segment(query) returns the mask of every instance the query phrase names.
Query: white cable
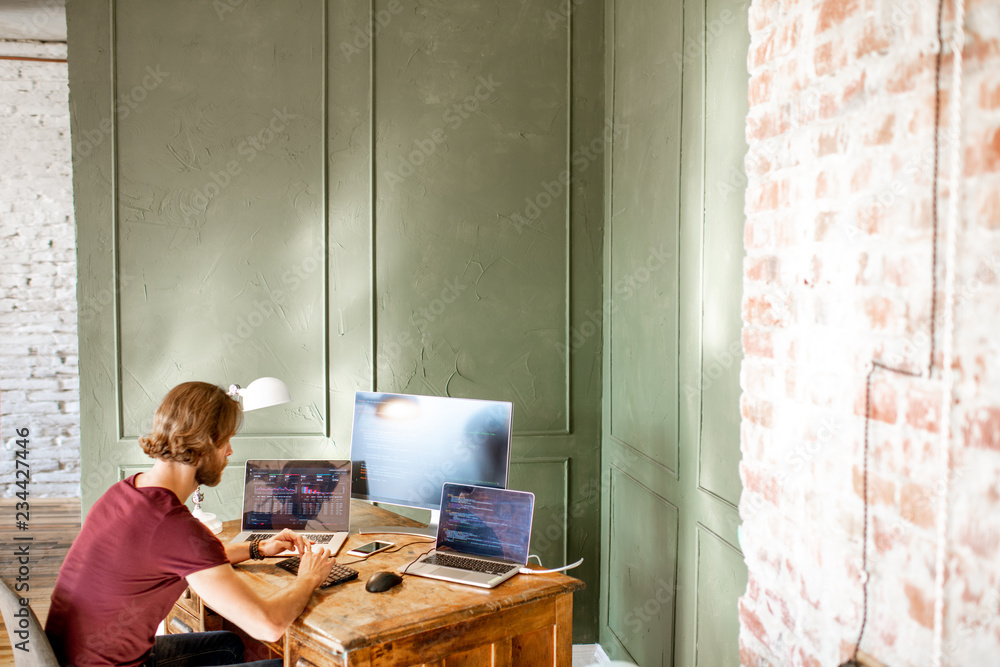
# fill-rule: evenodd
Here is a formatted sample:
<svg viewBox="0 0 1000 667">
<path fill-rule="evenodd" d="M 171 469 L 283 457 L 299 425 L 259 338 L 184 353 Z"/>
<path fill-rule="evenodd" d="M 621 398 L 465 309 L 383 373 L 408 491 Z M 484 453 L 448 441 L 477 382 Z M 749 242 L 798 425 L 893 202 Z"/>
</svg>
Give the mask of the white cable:
<svg viewBox="0 0 1000 667">
<path fill-rule="evenodd" d="M 951 110 L 950 140 L 951 158 L 949 185 L 949 212 L 946 229 L 944 304 L 944 316 L 940 442 L 942 481 L 941 495 L 936 519 L 937 543 L 932 665 L 938 667 L 942 666 L 944 622 L 943 618 L 947 564 L 948 512 L 952 457 L 951 416 L 954 388 L 953 358 L 954 349 L 955 268 L 958 221 L 960 215 L 962 160 L 961 123 L 962 75 L 965 9 L 965 0 L 955 0 L 955 21 L 950 48 L 954 58 L 953 82 L 950 94 Z"/>
<path fill-rule="evenodd" d="M 559 568 L 539 570 L 540 569 L 522 568 L 518 571 L 522 574 L 543 574 L 560 572 L 574 568 L 583 563 L 584 559 L 582 558 L 576 562 Z"/>
</svg>

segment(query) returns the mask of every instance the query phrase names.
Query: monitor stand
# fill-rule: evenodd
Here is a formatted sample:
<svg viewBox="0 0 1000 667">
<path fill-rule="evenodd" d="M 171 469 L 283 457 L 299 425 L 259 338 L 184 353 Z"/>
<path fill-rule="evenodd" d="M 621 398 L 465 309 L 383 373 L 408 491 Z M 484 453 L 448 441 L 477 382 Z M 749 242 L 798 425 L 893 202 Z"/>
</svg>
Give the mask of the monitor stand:
<svg viewBox="0 0 1000 667">
<path fill-rule="evenodd" d="M 440 510 L 430 510 L 430 522 L 425 526 L 382 525 L 374 526 L 366 526 L 359 529 L 359 534 L 396 534 L 429 537 L 436 540 L 438 529 L 438 525 L 440 517 Z M 382 503 L 378 506 L 388 511 L 392 511 Z"/>
</svg>

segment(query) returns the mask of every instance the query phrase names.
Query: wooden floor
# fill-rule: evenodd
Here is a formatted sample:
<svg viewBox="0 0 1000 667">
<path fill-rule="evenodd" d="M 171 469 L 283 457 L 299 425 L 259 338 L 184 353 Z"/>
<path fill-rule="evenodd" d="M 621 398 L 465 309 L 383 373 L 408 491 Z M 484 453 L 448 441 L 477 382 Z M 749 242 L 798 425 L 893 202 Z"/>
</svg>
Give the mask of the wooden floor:
<svg viewBox="0 0 1000 667">
<path fill-rule="evenodd" d="M 80 530 L 80 499 L 41 499 L 30 499 L 28 528 L 20 531 L 16 526 L 16 499 L 0 499 L 0 548 L 4 552 L 0 559 L 0 576 L 9 584 L 14 584 L 18 574 L 18 566 L 15 553 L 18 545 L 26 543 L 21 541 L 15 542 L 13 538 L 31 536 L 30 547 L 29 598 L 33 609 L 43 625 L 48 614 L 51 593 L 54 587 L 58 571 L 72 542 Z M 12 648 L 5 627 L 0 636 L 0 666 L 13 664 Z"/>
</svg>

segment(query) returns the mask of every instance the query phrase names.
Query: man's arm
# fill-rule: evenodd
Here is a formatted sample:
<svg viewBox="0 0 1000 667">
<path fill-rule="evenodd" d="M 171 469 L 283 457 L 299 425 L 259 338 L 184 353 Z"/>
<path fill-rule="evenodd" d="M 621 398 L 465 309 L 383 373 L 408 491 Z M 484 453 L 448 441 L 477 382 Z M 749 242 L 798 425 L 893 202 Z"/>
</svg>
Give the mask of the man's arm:
<svg viewBox="0 0 1000 667">
<path fill-rule="evenodd" d="M 298 574 L 292 583 L 267 598 L 262 597 L 235 572 L 230 564 L 224 564 L 188 575 L 187 582 L 208 606 L 243 629 L 254 638 L 265 641 L 277 641 L 304 609 L 316 587 L 323 582 L 331 570 L 335 560 L 327 551 L 316 553 L 309 552 L 302 555 Z"/>
<path fill-rule="evenodd" d="M 271 538 L 260 542 L 259 548 L 263 556 L 275 556 L 287 550 L 293 550 L 302 553 L 308 550 L 312 543 L 293 531 L 286 529 Z M 240 543 L 229 543 L 224 545 L 228 560 L 234 564 L 250 559 L 249 542 Z"/>
</svg>

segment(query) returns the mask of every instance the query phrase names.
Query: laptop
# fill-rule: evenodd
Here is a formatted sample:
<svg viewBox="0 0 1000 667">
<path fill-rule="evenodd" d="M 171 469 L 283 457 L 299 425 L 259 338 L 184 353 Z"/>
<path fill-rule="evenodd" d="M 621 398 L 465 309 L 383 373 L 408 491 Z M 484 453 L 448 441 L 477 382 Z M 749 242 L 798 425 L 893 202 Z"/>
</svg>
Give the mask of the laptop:
<svg viewBox="0 0 1000 667">
<path fill-rule="evenodd" d="M 350 522 L 351 460 L 281 460 L 248 460 L 245 465 L 241 532 L 234 537 L 231 543 L 245 542 L 258 535 L 266 539 L 287 528 L 302 534 L 306 538 L 337 553 L 348 537 Z M 296 553 L 288 550 L 281 555 Z"/>
<path fill-rule="evenodd" d="M 486 588 L 493 588 L 517 574 L 527 563 L 535 495 L 529 492 L 451 483 L 445 483 L 443 487 L 439 524 L 435 549 L 419 558 L 405 568 L 403 573 Z"/>
</svg>

